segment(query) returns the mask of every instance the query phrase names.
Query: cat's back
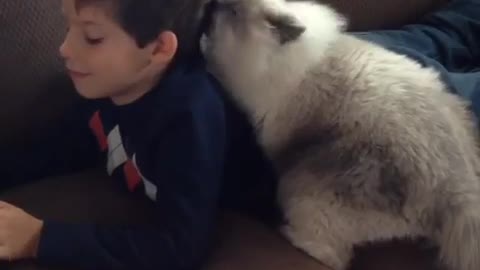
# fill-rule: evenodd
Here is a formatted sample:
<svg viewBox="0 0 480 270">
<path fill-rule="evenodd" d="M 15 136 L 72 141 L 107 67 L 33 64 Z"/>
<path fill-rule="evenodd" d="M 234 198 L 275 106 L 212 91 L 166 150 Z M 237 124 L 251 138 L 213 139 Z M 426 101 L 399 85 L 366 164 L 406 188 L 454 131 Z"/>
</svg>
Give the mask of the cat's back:
<svg viewBox="0 0 480 270">
<path fill-rule="evenodd" d="M 357 96 L 361 94 L 383 96 L 384 98 L 405 96 L 411 93 L 417 95 L 436 95 L 438 91 L 445 92 L 445 87 L 439 79 L 439 74 L 431 68 L 423 67 L 418 63 L 406 56 L 395 53 L 377 45 L 348 34 L 343 34 L 329 47 L 324 56 L 312 70 L 316 76 L 327 76 L 333 81 L 337 81 L 347 87 L 346 91 L 356 92 Z"/>
<path fill-rule="evenodd" d="M 417 63 L 403 56 L 351 36 L 344 35 L 328 49 L 319 63 L 310 69 L 296 92 L 296 98 L 291 98 L 282 119 L 289 119 L 295 126 L 290 137 L 290 141 L 303 141 L 306 136 L 311 142 L 313 133 L 322 134 L 326 131 L 335 135 L 333 144 L 339 149 L 361 146 L 366 149 L 388 149 L 394 160 L 402 160 L 399 166 L 413 168 L 420 162 L 429 162 L 432 167 L 444 166 L 445 170 L 453 169 L 446 165 L 458 156 L 458 162 L 462 162 L 465 151 L 476 152 L 473 137 L 472 119 L 468 115 L 465 104 L 457 97 L 449 93 L 434 70 L 422 67 Z M 455 166 L 460 169 L 465 166 Z"/>
<path fill-rule="evenodd" d="M 318 101 L 318 107 L 322 107 L 323 115 L 327 115 L 331 119 L 341 114 L 343 119 L 352 123 L 363 123 L 366 129 L 370 130 L 387 125 L 393 129 L 397 124 L 406 127 L 415 125 L 424 127 L 432 123 L 437 125 L 450 115 L 455 117 L 464 118 L 466 111 L 464 102 L 449 92 L 439 77 L 438 73 L 432 69 L 423 67 L 418 63 L 402 55 L 387 50 L 381 47 L 349 35 L 342 35 L 327 51 L 317 65 L 310 69 L 301 86 L 300 94 L 305 95 L 310 99 Z"/>
</svg>

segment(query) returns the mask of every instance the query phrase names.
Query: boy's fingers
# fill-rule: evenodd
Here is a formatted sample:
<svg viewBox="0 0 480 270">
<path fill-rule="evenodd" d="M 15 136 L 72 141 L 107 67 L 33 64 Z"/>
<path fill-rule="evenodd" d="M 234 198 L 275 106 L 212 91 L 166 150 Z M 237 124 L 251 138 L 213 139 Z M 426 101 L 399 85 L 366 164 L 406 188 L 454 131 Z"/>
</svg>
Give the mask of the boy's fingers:
<svg viewBox="0 0 480 270">
<path fill-rule="evenodd" d="M 8 248 L 8 247 L 4 245 L 0 245 L 0 260 L 12 261 L 10 260 L 12 259 L 11 256 L 10 252 Z"/>
<path fill-rule="evenodd" d="M 0 208 L 5 208 L 13 206 L 12 205 L 4 201 L 0 201 Z"/>
<path fill-rule="evenodd" d="M 6 206 L 0 206 L 0 217 L 2 218 L 6 218 L 10 212 L 10 208 Z M 4 219 L 0 219 L 0 223 L 3 223 Z"/>
</svg>

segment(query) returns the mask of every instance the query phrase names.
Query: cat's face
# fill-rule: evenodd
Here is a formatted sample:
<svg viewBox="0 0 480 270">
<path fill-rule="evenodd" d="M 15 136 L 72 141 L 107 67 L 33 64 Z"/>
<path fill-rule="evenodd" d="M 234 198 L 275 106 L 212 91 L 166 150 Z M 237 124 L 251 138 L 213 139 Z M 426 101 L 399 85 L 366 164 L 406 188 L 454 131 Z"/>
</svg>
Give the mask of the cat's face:
<svg viewBox="0 0 480 270">
<path fill-rule="evenodd" d="M 213 0 L 210 12 L 211 18 L 208 29 L 202 39 L 202 50 L 208 61 L 212 64 L 215 73 L 231 74 L 233 68 L 237 73 L 254 72 L 261 73 L 263 69 L 268 69 L 269 58 L 273 56 L 278 49 L 299 38 L 306 29 L 297 19 L 287 12 L 283 0 Z"/>
</svg>

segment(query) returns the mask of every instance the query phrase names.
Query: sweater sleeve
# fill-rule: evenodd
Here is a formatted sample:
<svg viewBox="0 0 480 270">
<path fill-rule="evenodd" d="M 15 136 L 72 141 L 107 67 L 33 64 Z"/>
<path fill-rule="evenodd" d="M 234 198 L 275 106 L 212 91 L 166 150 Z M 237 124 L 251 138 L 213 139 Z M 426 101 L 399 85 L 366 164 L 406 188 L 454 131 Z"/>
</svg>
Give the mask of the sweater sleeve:
<svg viewBox="0 0 480 270">
<path fill-rule="evenodd" d="M 90 224 L 66 224 L 46 221 L 40 242 L 38 258 L 41 262 L 68 265 L 75 265 L 89 269 L 166 269 L 170 270 L 193 269 L 202 264 L 209 249 L 217 215 L 219 193 L 223 172 L 225 145 L 225 125 L 222 104 L 209 104 L 200 110 L 191 110 L 177 114 L 171 120 L 160 125 L 162 132 L 157 132 L 148 147 L 152 150 L 145 152 L 143 160 L 139 153 L 138 165 L 145 178 L 156 185 L 156 213 L 158 222 L 145 226 L 106 226 Z"/>
</svg>

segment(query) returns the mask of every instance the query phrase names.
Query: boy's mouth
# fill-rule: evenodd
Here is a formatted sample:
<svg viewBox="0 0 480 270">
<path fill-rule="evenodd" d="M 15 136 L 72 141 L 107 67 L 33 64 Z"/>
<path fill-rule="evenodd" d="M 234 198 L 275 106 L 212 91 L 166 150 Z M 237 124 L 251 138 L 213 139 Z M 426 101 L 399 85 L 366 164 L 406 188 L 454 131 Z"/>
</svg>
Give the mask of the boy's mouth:
<svg viewBox="0 0 480 270">
<path fill-rule="evenodd" d="M 90 75 L 89 73 L 81 72 L 69 69 L 67 69 L 69 74 L 72 79 L 81 79 L 86 77 Z"/>
</svg>

